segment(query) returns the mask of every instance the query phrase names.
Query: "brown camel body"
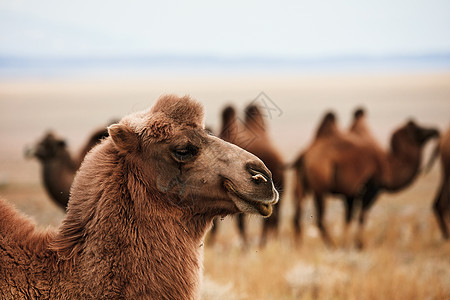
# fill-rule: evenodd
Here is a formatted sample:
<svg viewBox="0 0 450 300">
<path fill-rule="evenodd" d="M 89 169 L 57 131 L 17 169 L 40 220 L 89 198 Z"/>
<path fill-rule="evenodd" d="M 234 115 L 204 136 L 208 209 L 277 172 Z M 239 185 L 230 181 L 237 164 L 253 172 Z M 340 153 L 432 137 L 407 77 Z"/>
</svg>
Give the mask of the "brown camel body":
<svg viewBox="0 0 450 300">
<path fill-rule="evenodd" d="M 245 110 L 245 118 L 243 123 L 239 122 L 234 108 L 230 106 L 224 109 L 222 115 L 222 128 L 219 137 L 242 148 L 259 157 L 265 164 L 272 173 L 274 184 L 280 195 L 281 200 L 284 188 L 284 177 L 283 162 L 281 156 L 269 138 L 263 116 L 259 108 L 255 105 L 249 105 Z M 276 234 L 279 221 L 279 210 L 280 204 L 274 206 L 272 215 L 264 220 L 261 234 L 260 245 L 264 246 L 267 240 L 267 235 L 272 232 Z M 239 231 L 245 245 L 247 245 L 247 239 L 245 223 L 245 216 L 241 214 L 237 216 L 237 219 Z M 211 237 L 210 241 L 213 242 L 217 227 L 216 221 L 211 232 Z"/>
<path fill-rule="evenodd" d="M 448 226 L 450 219 L 450 127 L 443 135 L 440 142 L 439 149 L 440 158 L 441 164 L 441 181 L 439 189 L 434 201 L 433 205 L 433 209 L 439 226 L 442 233 L 443 238 L 447 240 L 449 239 L 449 231 Z"/>
<path fill-rule="evenodd" d="M 214 217 L 243 212 L 269 216 L 278 197 L 269 171 L 257 157 L 234 145 L 207 134 L 203 126 L 203 107 L 188 97 L 164 96 L 148 111 L 133 114 L 122 119 L 120 123 L 109 127 L 110 136 L 88 154 L 74 180 L 66 217 L 58 230 L 41 231 L 4 201 L 0 199 L 0 298 L 16 299 L 197 299 L 201 279 L 203 238 Z"/>
<path fill-rule="evenodd" d="M 76 159 L 73 158 L 67 148 L 65 140 L 57 136 L 51 132 L 47 133 L 34 147 L 26 150 L 26 157 L 35 157 L 42 163 L 42 176 L 44 185 L 46 190 L 49 195 L 57 204 L 65 209 L 69 200 L 70 188 L 74 179 L 76 172 L 80 166 L 86 154 L 104 138 L 108 136 L 106 127 L 97 130 L 92 134 Z"/>
<path fill-rule="evenodd" d="M 301 198 L 310 190 L 314 195 L 314 201 L 317 212 L 317 223 L 323 239 L 329 245 L 334 245 L 326 230 L 323 220 L 325 211 L 324 196 L 328 194 L 342 195 L 346 200 L 346 226 L 351 222 L 353 215 L 353 210 L 355 199 L 361 201 L 361 211 L 359 217 L 359 229 L 357 237 L 357 245 L 362 248 L 362 232 L 367 213 L 380 191 L 384 190 L 392 192 L 400 190 L 411 184 L 419 171 L 423 146 L 430 138 L 439 136 L 437 130 L 424 128 L 411 121 L 394 132 L 391 139 L 391 148 L 388 152 L 384 152 L 376 145 L 374 140 L 370 141 L 367 132 L 360 131 L 360 135 L 354 132 L 348 133 L 341 132 L 337 127 L 334 118 L 325 117 L 320 126 L 316 138 L 312 143 L 299 157 L 294 165 L 296 169 L 296 182 L 295 193 L 297 198 L 295 207 L 294 226 L 298 237 L 300 233 L 300 226 Z M 359 129 L 364 124 L 364 120 L 360 119 Z M 320 134 L 324 131 L 328 134 Z"/>
</svg>

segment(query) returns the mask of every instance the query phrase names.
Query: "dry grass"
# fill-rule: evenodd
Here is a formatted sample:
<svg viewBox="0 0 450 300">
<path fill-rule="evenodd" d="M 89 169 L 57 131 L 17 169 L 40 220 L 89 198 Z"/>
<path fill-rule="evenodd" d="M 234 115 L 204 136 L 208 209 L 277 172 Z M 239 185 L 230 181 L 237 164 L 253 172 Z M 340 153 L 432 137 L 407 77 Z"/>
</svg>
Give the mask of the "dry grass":
<svg viewBox="0 0 450 300">
<path fill-rule="evenodd" d="M 450 299 L 450 247 L 441 242 L 429 240 L 420 248 L 415 240 L 411 244 L 404 247 L 397 244 L 389 245 L 387 240 L 379 246 L 361 251 L 349 249 L 328 250 L 315 240 L 308 240 L 299 248 L 278 240 L 272 242 L 263 250 L 253 249 L 243 252 L 237 248 L 223 250 L 218 246 L 206 249 L 205 258 L 205 272 L 209 278 L 229 287 L 229 291 L 238 299 Z"/>
<path fill-rule="evenodd" d="M 336 250 L 327 249 L 321 241 L 314 223 L 314 214 L 310 199 L 306 199 L 304 214 L 304 232 L 301 245 L 294 244 L 290 223 L 292 216 L 290 193 L 289 186 L 282 207 L 282 222 L 279 237 L 270 239 L 268 244 L 263 250 L 257 246 L 261 220 L 258 216 L 249 216 L 248 221 L 251 246 L 245 250 L 241 246 L 235 223 L 233 218 L 225 218 L 220 224 L 215 246 L 205 246 L 204 275 L 202 299 L 208 300 L 233 299 L 394 299 L 450 299 L 450 243 L 442 241 L 430 207 L 437 186 L 438 172 L 437 167 L 431 174 L 420 178 L 414 186 L 401 193 L 393 195 L 383 195 L 377 202 L 370 213 L 366 229 L 366 249 L 358 251 L 350 244 L 342 246 L 343 240 L 341 231 L 343 219 L 343 206 L 341 200 L 331 199 L 327 201 L 327 225 L 338 246 Z M 13 185 L 0 187 L 0 196 L 15 204 L 19 209 L 33 216 L 38 224 L 56 226 L 65 214 L 51 202 L 40 185 L 34 184 Z M 351 241 L 357 227 L 352 226 L 347 239 Z"/>
</svg>

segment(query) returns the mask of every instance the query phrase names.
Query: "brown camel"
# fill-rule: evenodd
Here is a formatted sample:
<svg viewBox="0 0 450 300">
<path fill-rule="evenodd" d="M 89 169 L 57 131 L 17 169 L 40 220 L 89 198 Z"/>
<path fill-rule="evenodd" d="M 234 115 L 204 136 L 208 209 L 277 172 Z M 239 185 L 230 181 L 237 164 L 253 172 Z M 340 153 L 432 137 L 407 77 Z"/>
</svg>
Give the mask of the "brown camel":
<svg viewBox="0 0 450 300">
<path fill-rule="evenodd" d="M 50 197 L 60 206 L 65 209 L 69 200 L 70 188 L 75 176 L 75 174 L 88 151 L 91 149 L 103 139 L 109 135 L 106 127 L 94 131 L 80 152 L 77 158 L 73 159 L 67 148 L 65 140 L 57 136 L 53 133 L 49 132 L 34 146 L 26 151 L 25 155 L 30 158 L 35 157 L 39 160 L 42 165 L 42 176 L 45 188 Z"/>
<path fill-rule="evenodd" d="M 308 183 L 306 179 L 304 167 L 304 156 L 315 143 L 319 140 L 325 139 L 340 134 L 336 122 L 336 118 L 335 113 L 330 111 L 326 113 L 319 124 L 315 134 L 314 139 L 311 145 L 305 150 L 300 154 L 292 166 L 295 170 L 294 195 L 294 205 L 294 210 L 293 225 L 295 233 L 295 237 L 298 243 L 301 233 L 301 224 L 302 200 L 310 190 Z"/>
<path fill-rule="evenodd" d="M 123 118 L 120 123 L 109 126 L 110 136 L 88 153 L 74 180 L 66 217 L 59 229 L 39 230 L 28 220 L 4 201 L 0 199 L 0 298 L 12 299 L 197 299 L 201 280 L 203 239 L 214 217 L 244 212 L 270 216 L 273 206 L 278 200 L 278 193 L 274 187 L 270 173 L 260 159 L 239 147 L 207 134 L 203 126 L 203 106 L 188 97 L 162 96 L 149 111 L 138 112 Z"/>
<path fill-rule="evenodd" d="M 433 210 L 435 214 L 436 218 L 444 239 L 448 240 L 449 236 L 448 223 L 450 219 L 450 127 L 443 135 L 440 142 L 439 149 L 440 158 L 441 164 L 441 180 L 440 187 L 436 196 L 435 200 L 433 204 Z"/>
<path fill-rule="evenodd" d="M 284 177 L 283 162 L 279 153 L 271 141 L 268 135 L 264 118 L 258 106 L 251 104 L 245 108 L 245 118 L 243 124 L 239 122 L 237 116 L 235 109 L 231 106 L 226 107 L 223 111 L 222 116 L 222 128 L 219 137 L 229 142 L 237 145 L 259 157 L 265 164 L 272 173 L 274 184 L 280 195 L 280 199 L 282 198 L 284 186 Z M 260 246 L 264 246 L 267 240 L 267 235 L 272 232 L 276 235 L 279 219 L 279 204 L 274 207 L 272 215 L 268 218 L 264 218 L 260 242 Z M 237 217 L 239 231 L 245 246 L 248 244 L 245 226 L 245 216 L 240 213 Z M 210 233 L 210 243 L 214 241 L 218 223 L 214 221 L 214 226 Z"/>
<path fill-rule="evenodd" d="M 324 199 L 325 194 L 335 194 L 344 196 L 346 207 L 346 225 L 352 221 L 354 201 L 359 199 L 362 203 L 359 218 L 359 229 L 357 237 L 357 246 L 362 248 L 362 232 L 367 213 L 374 202 L 379 192 L 384 190 L 391 192 L 399 191 L 411 184 L 418 174 L 421 161 L 423 147 L 428 140 L 439 135 L 438 130 L 420 127 L 415 122 L 411 121 L 394 132 L 391 138 L 391 149 L 387 152 L 381 152 L 371 143 L 354 133 L 346 133 L 339 131 L 333 117 L 330 123 L 326 117 L 319 128 L 325 127 L 333 134 L 322 135 L 318 133 L 315 140 L 299 157 L 294 164 L 296 171 L 296 212 L 294 218 L 294 226 L 298 237 L 300 230 L 300 223 L 301 199 L 307 191 L 312 191 L 317 212 L 317 225 L 326 244 L 334 245 L 324 226 L 323 217 L 325 212 Z"/>
</svg>

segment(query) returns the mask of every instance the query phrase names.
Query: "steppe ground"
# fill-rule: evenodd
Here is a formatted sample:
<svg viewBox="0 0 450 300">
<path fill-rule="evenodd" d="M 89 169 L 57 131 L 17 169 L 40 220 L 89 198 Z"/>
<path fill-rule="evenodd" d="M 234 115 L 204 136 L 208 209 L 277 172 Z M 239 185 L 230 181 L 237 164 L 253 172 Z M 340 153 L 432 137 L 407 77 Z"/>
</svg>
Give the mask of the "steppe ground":
<svg viewBox="0 0 450 300">
<path fill-rule="evenodd" d="M 285 75 L 281 76 L 162 77 L 96 80 L 46 79 L 1 81 L 0 89 L 0 197 L 8 200 L 25 213 L 33 217 L 40 226 L 57 226 L 65 215 L 49 198 L 42 187 L 38 162 L 23 159 L 23 149 L 39 139 L 47 129 L 53 129 L 59 134 L 67 138 L 71 151 L 76 153 L 91 130 L 114 118 L 150 106 L 159 95 L 166 93 L 189 94 L 204 103 L 206 110 L 206 124 L 218 131 L 220 111 L 225 104 L 233 103 L 240 109 L 264 91 L 273 113 L 266 115 L 271 135 L 287 162 L 292 161 L 300 150 L 307 146 L 319 119 L 325 111 L 331 109 L 337 112 L 340 123 L 344 129 L 348 127 L 353 109 L 361 104 L 367 109 L 372 131 L 383 146 L 387 148 L 390 132 L 411 117 L 423 124 L 436 126 L 442 130 L 450 126 L 450 74 L 444 73 L 423 74 L 316 75 L 310 76 Z M 264 249 L 257 247 L 261 219 L 255 215 L 248 218 L 251 246 L 243 250 L 232 216 L 221 221 L 216 243 L 212 246 L 205 245 L 203 299 L 450 299 L 450 243 L 442 240 L 431 210 L 431 206 L 439 182 L 440 170 L 437 163 L 428 174 L 421 173 L 413 185 L 396 194 L 381 194 L 370 213 L 365 231 L 366 248 L 359 252 L 351 243 L 356 227 L 352 227 L 346 244 L 342 239 L 343 207 L 341 199 L 329 197 L 327 201 L 326 223 L 338 246 L 336 250 L 326 248 L 320 239 L 315 224 L 315 216 L 310 197 L 304 200 L 303 233 L 301 244 L 294 244 L 291 224 L 292 216 L 292 171 L 287 171 L 288 183 L 281 203 L 282 221 L 278 237 L 271 239 Z M 426 147 L 424 156 L 428 158 L 434 143 Z"/>
</svg>

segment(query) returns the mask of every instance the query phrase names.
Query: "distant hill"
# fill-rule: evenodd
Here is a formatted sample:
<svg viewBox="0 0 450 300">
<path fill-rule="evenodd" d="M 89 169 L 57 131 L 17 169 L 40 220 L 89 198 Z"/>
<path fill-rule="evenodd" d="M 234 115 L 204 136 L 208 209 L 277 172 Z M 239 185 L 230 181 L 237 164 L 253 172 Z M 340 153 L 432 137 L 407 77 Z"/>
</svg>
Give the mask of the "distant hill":
<svg viewBox="0 0 450 300">
<path fill-rule="evenodd" d="M 40 57 L 5 55 L 0 55 L 0 77 L 4 78 L 13 77 L 42 76 L 70 76 L 96 74 L 119 74 L 123 72 L 130 74 L 165 72 L 199 72 L 206 71 L 229 72 L 252 71 L 306 72 L 377 72 L 392 71 L 429 70 L 445 71 L 450 70 L 450 53 L 448 54 L 433 54 L 410 56 L 398 56 L 378 57 L 357 55 L 340 57 L 331 57 L 308 59 L 291 59 L 268 57 L 246 57 L 228 58 L 209 56 L 158 56 L 110 57 L 106 55 L 102 57 Z"/>
</svg>

